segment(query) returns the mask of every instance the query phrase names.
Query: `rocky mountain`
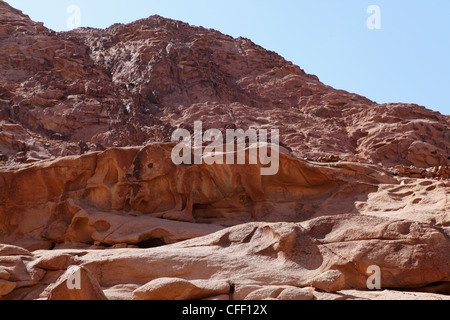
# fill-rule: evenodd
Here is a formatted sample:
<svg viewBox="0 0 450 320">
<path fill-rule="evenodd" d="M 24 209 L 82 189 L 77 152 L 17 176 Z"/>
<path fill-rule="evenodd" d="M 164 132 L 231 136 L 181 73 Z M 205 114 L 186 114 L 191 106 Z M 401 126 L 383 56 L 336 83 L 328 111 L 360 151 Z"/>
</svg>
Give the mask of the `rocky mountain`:
<svg viewBox="0 0 450 320">
<path fill-rule="evenodd" d="M 233 38 L 219 32 L 156 16 L 126 24 L 117 24 L 105 29 L 84 28 L 56 33 L 0 0 L 0 299 L 308 299 L 448 299 L 450 294 L 450 187 L 450 117 L 414 104 L 379 104 L 361 96 L 327 86 L 292 63 L 244 38 Z M 195 121 L 202 121 L 204 129 L 278 129 L 281 137 L 280 170 L 275 176 L 260 176 L 261 164 L 175 166 L 171 160 L 171 135 L 178 127 L 193 131 Z M 383 291 L 367 291 L 368 267 L 379 266 Z M 81 289 L 68 289 L 66 283 L 76 273 L 80 274 Z"/>
</svg>

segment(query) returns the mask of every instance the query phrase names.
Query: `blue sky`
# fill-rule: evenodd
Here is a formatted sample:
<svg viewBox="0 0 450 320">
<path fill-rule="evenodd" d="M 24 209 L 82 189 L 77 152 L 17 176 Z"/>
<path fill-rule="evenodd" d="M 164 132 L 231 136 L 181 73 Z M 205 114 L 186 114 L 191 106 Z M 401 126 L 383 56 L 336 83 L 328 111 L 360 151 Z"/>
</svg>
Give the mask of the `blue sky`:
<svg viewBox="0 0 450 320">
<path fill-rule="evenodd" d="M 317 75 L 323 83 L 341 89 L 360 94 L 379 103 L 394 102 L 416 103 L 450 116 L 450 0 L 424 0 L 280 0 L 276 1 L 256 0 L 131 0 L 127 1 L 105 0 L 5 0 L 11 5 L 21 10 L 34 20 L 43 22 L 47 27 L 57 31 L 67 30 L 68 10 L 69 5 L 78 5 L 81 10 L 81 26 L 104 28 L 118 22 L 126 23 L 155 14 L 218 30 L 233 37 L 244 36 L 267 49 L 274 51 L 298 65 L 307 72 Z M 381 11 L 381 29 L 370 30 L 365 22 L 372 15 L 367 13 L 369 5 L 378 5 Z"/>
</svg>

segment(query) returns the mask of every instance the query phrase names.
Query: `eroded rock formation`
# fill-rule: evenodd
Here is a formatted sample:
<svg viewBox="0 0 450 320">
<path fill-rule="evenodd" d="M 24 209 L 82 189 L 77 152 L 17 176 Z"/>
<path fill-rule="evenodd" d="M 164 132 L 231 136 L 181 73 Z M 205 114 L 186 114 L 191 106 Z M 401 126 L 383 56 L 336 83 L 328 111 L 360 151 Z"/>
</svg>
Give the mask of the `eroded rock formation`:
<svg viewBox="0 0 450 320">
<path fill-rule="evenodd" d="M 268 51 L 243 38 L 234 39 L 219 32 L 156 16 L 125 25 L 117 24 L 104 30 L 88 28 L 64 32 L 51 31 L 0 0 L 0 299 L 342 299 L 448 299 L 450 292 L 450 224 L 449 185 L 450 118 L 413 104 L 378 104 L 358 95 L 331 88 L 273 52 Z M 171 159 L 171 135 L 177 127 L 193 131 L 194 121 L 202 121 L 204 129 L 280 129 L 279 173 L 269 176 L 260 175 L 262 164 L 197 164 L 176 166 Z M 382 291 L 367 291 L 368 267 L 380 267 Z M 70 289 L 67 285 L 79 271 L 81 289 Z"/>
</svg>

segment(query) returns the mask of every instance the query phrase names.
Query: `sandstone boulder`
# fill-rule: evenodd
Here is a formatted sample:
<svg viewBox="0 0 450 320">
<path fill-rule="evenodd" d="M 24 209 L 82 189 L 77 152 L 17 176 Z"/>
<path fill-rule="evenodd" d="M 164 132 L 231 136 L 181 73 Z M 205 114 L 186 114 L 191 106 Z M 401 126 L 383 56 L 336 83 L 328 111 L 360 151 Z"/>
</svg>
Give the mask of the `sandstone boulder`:
<svg viewBox="0 0 450 320">
<path fill-rule="evenodd" d="M 0 298 L 7 295 L 8 294 L 14 290 L 16 286 L 16 283 L 5 280 L 0 279 Z"/>
<path fill-rule="evenodd" d="M 230 289 L 229 283 L 222 281 L 195 280 L 189 281 L 183 279 L 171 278 L 158 278 L 158 279 L 151 281 L 133 292 L 133 300 L 194 300 L 203 299 L 217 295 L 229 293 Z"/>
<path fill-rule="evenodd" d="M 41 294 L 41 298 L 51 300 L 106 300 L 106 298 L 96 279 L 92 276 L 88 270 L 82 267 L 74 266 L 70 266 L 67 270 L 55 283 L 46 288 L 44 292 Z"/>
</svg>

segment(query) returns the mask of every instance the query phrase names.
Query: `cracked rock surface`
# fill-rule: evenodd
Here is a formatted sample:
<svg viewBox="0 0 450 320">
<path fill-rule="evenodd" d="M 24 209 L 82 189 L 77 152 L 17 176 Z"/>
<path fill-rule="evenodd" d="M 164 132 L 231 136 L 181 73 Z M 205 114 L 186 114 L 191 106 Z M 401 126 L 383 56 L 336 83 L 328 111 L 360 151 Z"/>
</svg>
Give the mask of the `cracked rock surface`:
<svg viewBox="0 0 450 320">
<path fill-rule="evenodd" d="M 106 29 L 81 28 L 67 32 L 54 32 L 0 0 L 0 300 L 197 300 L 246 300 L 450 299 L 450 117 L 414 104 L 378 104 L 364 97 L 327 86 L 289 61 L 243 38 L 233 38 L 222 33 L 155 15 L 129 24 L 116 24 Z M 279 172 L 271 176 L 260 175 L 265 164 L 199 164 L 176 166 L 170 158 L 176 144 L 170 141 L 174 129 L 183 128 L 193 133 L 195 121 L 202 121 L 204 129 L 280 129 L 280 154 L 272 159 L 279 163 Z M 374 266 L 378 267 L 380 290 L 367 290 Z M 249 144 L 244 151 L 248 158 L 253 149 Z"/>
</svg>

